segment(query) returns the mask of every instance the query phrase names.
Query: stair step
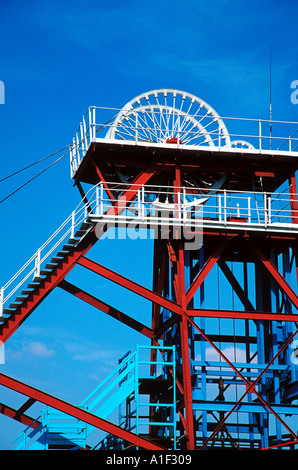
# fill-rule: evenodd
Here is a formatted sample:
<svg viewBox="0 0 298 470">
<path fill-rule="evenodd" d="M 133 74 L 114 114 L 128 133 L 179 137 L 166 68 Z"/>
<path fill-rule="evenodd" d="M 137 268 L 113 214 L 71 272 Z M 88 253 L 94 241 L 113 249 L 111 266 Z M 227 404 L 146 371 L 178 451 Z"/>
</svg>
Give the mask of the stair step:
<svg viewBox="0 0 298 470">
<path fill-rule="evenodd" d="M 14 312 L 15 312 L 16 309 L 14 308 L 10 308 L 11 307 L 7 308 L 4 308 L 3 313 L 6 314 L 10 314 Z"/>
<path fill-rule="evenodd" d="M 82 230 L 80 229 L 75 233 L 75 237 L 76 236 L 80 238 L 88 232 L 86 230 Z"/>
<path fill-rule="evenodd" d="M 57 254 L 57 256 L 64 258 L 64 257 L 68 254 L 70 253 L 67 251 L 59 251 Z"/>
<path fill-rule="evenodd" d="M 45 269 L 47 269 L 51 271 L 56 267 L 57 267 L 57 264 L 55 263 L 49 263 L 45 265 Z"/>
<path fill-rule="evenodd" d="M 10 309 L 16 309 L 22 304 L 19 302 L 12 302 L 9 306 Z"/>
<path fill-rule="evenodd" d="M 40 272 L 41 275 L 45 275 L 46 277 L 50 272 L 51 274 L 51 270 L 46 269 L 42 269 Z"/>
<path fill-rule="evenodd" d="M 69 251 L 73 249 L 74 248 L 73 245 L 69 244 L 65 244 L 64 246 L 63 244 L 62 250 L 67 251 Z"/>
<path fill-rule="evenodd" d="M 84 221 L 80 226 L 80 228 L 86 228 L 91 226 L 92 224 L 92 222 L 90 222 Z"/>
<path fill-rule="evenodd" d="M 24 296 L 22 295 L 26 296 L 30 295 L 33 291 L 33 289 L 25 289 L 21 292 L 21 296 Z"/>
<path fill-rule="evenodd" d="M 51 259 L 51 264 L 53 263 L 58 264 L 62 259 L 63 261 L 63 257 L 60 257 L 56 256 Z"/>
<path fill-rule="evenodd" d="M 37 282 L 32 282 L 28 284 L 29 289 L 31 286 L 31 288 L 35 288 L 39 286 L 39 283 Z"/>
<path fill-rule="evenodd" d="M 44 277 L 40 276 L 35 276 L 33 280 L 35 282 L 40 282 L 44 280 L 46 278 L 43 276 Z"/>
<path fill-rule="evenodd" d="M 0 317 L 0 323 L 4 323 L 9 317 L 9 315 L 7 316 L 3 315 L 1 316 Z M 5 314 L 5 310 L 4 308 L 4 312 Z"/>
<path fill-rule="evenodd" d="M 28 295 L 24 296 L 21 295 L 19 296 L 15 299 L 17 301 L 15 302 L 19 302 L 21 303 L 28 298 Z"/>
</svg>

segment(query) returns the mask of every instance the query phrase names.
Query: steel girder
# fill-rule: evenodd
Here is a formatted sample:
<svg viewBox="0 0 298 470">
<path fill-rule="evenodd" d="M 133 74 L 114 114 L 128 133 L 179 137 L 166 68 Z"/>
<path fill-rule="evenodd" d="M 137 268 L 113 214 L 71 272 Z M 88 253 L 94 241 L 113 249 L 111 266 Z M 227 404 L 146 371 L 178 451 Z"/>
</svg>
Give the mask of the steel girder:
<svg viewBox="0 0 298 470">
<path fill-rule="evenodd" d="M 120 438 L 142 448 L 149 450 L 163 450 L 164 448 L 154 443 L 128 431 L 110 422 L 105 420 L 49 394 L 3 374 L 0 374 L 0 384 L 22 394 L 74 417 L 102 430 L 115 435 Z"/>
<path fill-rule="evenodd" d="M 154 276 L 155 291 L 148 289 L 89 259 L 85 255 L 99 239 L 94 226 L 81 242 L 51 274 L 32 295 L 22 309 L 11 316 L 1 327 L 0 340 L 5 342 L 52 290 L 58 286 L 140 332 L 151 339 L 153 344 L 157 344 L 163 333 L 177 323 L 180 327 L 181 351 L 183 369 L 182 384 L 177 378 L 177 385 L 184 398 L 183 406 L 184 414 L 180 408 L 179 411 L 187 442 L 187 449 L 195 449 L 194 410 L 190 366 L 189 329 L 190 325 L 201 334 L 246 385 L 246 391 L 219 423 L 201 448 L 205 448 L 209 441 L 224 427 L 226 421 L 248 393 L 254 393 L 270 413 L 276 417 L 292 436 L 292 442 L 297 442 L 297 436 L 254 388 L 270 366 L 281 354 L 296 334 L 297 330 L 291 335 L 255 380 L 250 383 L 233 365 L 194 321 L 194 317 L 213 317 L 240 318 L 250 320 L 288 321 L 296 323 L 298 315 L 290 313 L 283 313 L 251 309 L 246 311 L 201 309 L 191 307 L 192 299 L 215 265 L 221 262 L 221 258 L 229 244 L 229 234 L 220 234 L 218 243 L 189 286 L 187 286 L 184 274 L 185 266 L 185 253 L 182 240 L 168 241 L 166 245 L 167 256 L 163 251 L 163 260 Z M 153 308 L 151 328 L 138 322 L 125 314 L 67 282 L 64 277 L 78 264 L 151 301 Z M 0 383 L 4 386 L 49 405 L 100 428 L 112 433 L 142 447 L 153 449 L 160 448 L 152 443 L 130 433 L 125 432 L 120 428 L 43 392 L 1 374 Z M 257 243 L 245 240 L 257 259 L 263 265 L 274 279 L 280 289 L 297 309 L 298 307 L 298 297 L 291 287 Z M 168 258 L 172 267 L 175 298 L 171 300 L 162 293 L 165 286 L 165 267 Z M 134 182 L 135 193 L 151 177 L 155 170 L 151 168 L 146 172 L 141 172 Z M 246 303 L 245 308 L 251 305 L 231 275 L 229 280 L 234 290 Z M 162 325 L 159 318 L 160 307 L 170 310 L 172 316 Z M 121 201 L 116 201 L 112 211 L 121 210 Z M 134 198 L 132 192 L 125 196 L 126 204 L 129 197 Z M 177 187 L 179 184 L 179 172 L 176 171 Z M 7 408 L 5 415 L 13 415 Z M 102 224 L 102 234 L 105 228 Z"/>
</svg>

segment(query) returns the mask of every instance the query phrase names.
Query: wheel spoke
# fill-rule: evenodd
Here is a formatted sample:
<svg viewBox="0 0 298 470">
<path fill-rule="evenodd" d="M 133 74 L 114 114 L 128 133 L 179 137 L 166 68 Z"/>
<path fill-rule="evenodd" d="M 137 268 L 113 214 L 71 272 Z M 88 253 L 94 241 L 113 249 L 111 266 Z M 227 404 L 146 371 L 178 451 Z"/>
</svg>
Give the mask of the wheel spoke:
<svg viewBox="0 0 298 470">
<path fill-rule="evenodd" d="M 223 122 L 216 112 L 206 103 L 193 95 L 178 90 L 164 89 L 156 90 L 140 95 L 128 103 L 118 114 L 114 124 L 107 135 L 110 138 L 114 138 L 140 140 L 146 140 L 156 142 L 165 142 L 168 138 L 176 137 L 182 141 L 182 145 L 199 145 L 206 144 L 210 146 L 216 145 L 219 140 L 219 136 L 225 140 L 225 145 L 230 145 L 230 139 L 226 128 Z"/>
</svg>

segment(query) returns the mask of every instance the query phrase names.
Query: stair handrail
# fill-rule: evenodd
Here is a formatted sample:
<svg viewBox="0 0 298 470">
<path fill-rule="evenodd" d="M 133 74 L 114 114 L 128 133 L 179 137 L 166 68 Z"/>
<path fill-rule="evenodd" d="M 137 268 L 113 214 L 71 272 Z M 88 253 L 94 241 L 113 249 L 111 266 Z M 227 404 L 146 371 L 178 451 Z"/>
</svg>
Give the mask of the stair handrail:
<svg viewBox="0 0 298 470">
<path fill-rule="evenodd" d="M 117 373 L 118 374 L 117 378 L 121 377 L 120 381 L 122 378 L 121 374 L 119 374 L 120 369 L 126 364 L 134 360 L 135 360 L 136 352 L 134 352 L 129 355 L 122 361 L 121 361 L 115 369 L 105 378 L 103 382 L 101 382 L 95 390 L 94 390 L 82 401 L 80 406 L 88 406 L 88 410 L 91 405 L 87 405 L 89 401 L 103 389 Z"/>
<path fill-rule="evenodd" d="M 50 236 L 43 244 L 24 264 L 2 287 L 0 290 L 0 317 L 3 313 L 4 305 L 12 296 L 24 283 L 27 280 L 33 275 L 36 270 L 37 266 L 35 265 L 8 294 L 4 296 L 5 292 L 22 273 L 39 257 L 38 265 L 39 269 L 41 265 L 50 255 L 69 235 L 74 233 L 74 229 L 76 228 L 87 219 L 88 214 L 87 205 L 97 203 L 97 193 L 96 189 L 99 184 L 91 187 L 86 194 L 86 198 L 91 193 L 90 199 L 87 204 L 83 199 L 75 209 Z M 40 255 L 41 251 L 45 249 L 69 224 L 69 226 L 65 233 L 61 236 L 51 249 L 42 257 Z M 79 241 L 82 238 L 78 238 Z"/>
</svg>

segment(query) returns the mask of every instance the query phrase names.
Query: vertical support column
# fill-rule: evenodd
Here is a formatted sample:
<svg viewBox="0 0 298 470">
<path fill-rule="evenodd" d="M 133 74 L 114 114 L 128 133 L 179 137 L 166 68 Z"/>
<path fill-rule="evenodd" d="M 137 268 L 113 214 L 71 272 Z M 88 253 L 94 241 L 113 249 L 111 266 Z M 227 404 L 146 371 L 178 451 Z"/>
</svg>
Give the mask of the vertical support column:
<svg viewBox="0 0 298 470">
<path fill-rule="evenodd" d="M 185 265 L 184 258 L 184 245 L 182 240 L 178 240 L 178 273 L 180 292 L 182 311 L 182 319 L 180 324 L 181 334 L 181 348 L 182 356 L 183 378 L 184 400 L 187 440 L 187 450 L 194 450 L 195 448 L 194 421 L 191 378 L 190 359 L 189 336 L 189 327 L 187 318 L 185 314 L 186 306 L 185 283 L 185 276 L 184 269 Z"/>
<path fill-rule="evenodd" d="M 255 283 L 256 305 L 256 309 L 259 311 L 263 311 L 264 307 L 264 298 L 263 273 L 262 266 L 257 263 L 255 265 Z M 266 364 L 265 355 L 265 332 L 264 321 L 260 320 L 257 323 L 257 358 L 259 364 Z M 259 419 L 260 419 L 261 447 L 265 448 L 269 446 L 268 435 L 268 419 L 266 413 L 260 413 Z M 265 378 L 263 375 L 259 384 L 259 394 L 263 396 L 265 384 Z"/>
<path fill-rule="evenodd" d="M 207 375 L 206 366 L 201 365 L 201 379 L 202 399 L 207 401 Z M 208 415 L 206 410 L 202 410 L 202 439 L 204 443 L 208 437 Z M 205 308 L 205 285 L 203 281 L 199 288 L 199 302 L 200 308 Z M 201 337 L 200 344 L 200 352 L 201 360 L 202 364 L 206 362 L 206 342 L 205 338 Z M 199 269 L 201 270 L 205 264 L 204 245 L 199 251 L 198 259 Z M 206 320 L 204 317 L 200 317 L 200 329 L 205 333 L 206 325 Z"/>
<path fill-rule="evenodd" d="M 139 346 L 137 345 L 135 356 L 135 368 L 134 372 L 135 376 L 135 393 L 136 411 L 136 433 L 138 436 L 140 431 L 139 426 Z M 138 450 L 138 447 L 135 448 Z"/>
<path fill-rule="evenodd" d="M 282 322 L 272 322 L 272 334 L 273 338 L 272 353 L 273 358 L 277 354 L 278 350 L 278 344 L 282 342 L 282 336 L 281 338 L 282 328 Z M 276 283 L 271 277 L 270 281 L 271 299 L 271 310 L 278 312 L 279 310 L 279 295 Z M 274 400 L 276 404 L 279 404 L 281 400 L 280 379 L 278 371 L 273 371 L 273 384 Z M 282 434 L 281 423 L 276 419 L 276 432 L 277 444 L 282 443 Z M 270 258 L 271 262 L 275 265 L 277 264 L 277 257 L 273 246 L 271 246 Z"/>
<path fill-rule="evenodd" d="M 292 223 L 298 223 L 298 210 L 297 193 L 297 189 L 295 172 L 293 170 L 290 174 L 289 181 L 290 205 L 291 211 L 291 217 Z"/>
<path fill-rule="evenodd" d="M 250 337 L 250 327 L 249 320 L 245 320 L 245 330 L 246 344 L 245 342 L 246 350 L 246 362 L 249 363 L 251 362 L 251 358 Z M 254 422 L 253 415 L 249 412 L 248 417 L 249 435 L 250 445 L 250 449 L 254 449 Z M 244 292 L 248 300 L 249 295 L 248 290 L 248 264 L 245 260 L 243 263 Z M 252 394 L 248 394 L 247 398 L 249 403 L 252 403 Z M 247 372 L 250 373 L 252 369 L 247 369 Z"/>
<path fill-rule="evenodd" d="M 185 417 L 187 441 L 187 450 L 195 450 L 194 417 L 192 395 L 191 373 L 190 360 L 189 333 L 189 325 L 188 320 L 185 314 L 186 306 L 185 266 L 184 249 L 184 243 L 181 237 L 182 234 L 177 231 L 173 235 L 173 239 L 176 240 L 177 252 L 176 254 L 177 258 L 176 268 L 179 294 L 179 299 L 182 309 L 182 318 L 180 324 L 181 346 L 183 377 L 184 401 Z M 179 213 L 178 211 L 180 203 L 181 183 L 181 177 L 180 168 L 176 166 L 175 171 L 174 190 L 175 214 L 178 219 Z"/>
<path fill-rule="evenodd" d="M 288 245 L 284 250 L 283 255 L 283 276 L 286 282 L 291 286 L 292 282 L 291 276 L 290 255 L 290 250 Z M 284 340 L 288 338 L 293 332 L 294 331 L 292 322 L 285 322 L 284 329 Z M 285 297 L 284 300 L 284 309 L 285 313 L 292 313 L 292 307 L 291 303 L 287 297 Z M 284 360 L 289 364 L 290 362 L 290 357 L 288 357 Z M 284 353 L 286 354 L 290 354 L 289 350 L 288 350 Z"/>
</svg>

